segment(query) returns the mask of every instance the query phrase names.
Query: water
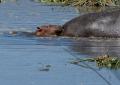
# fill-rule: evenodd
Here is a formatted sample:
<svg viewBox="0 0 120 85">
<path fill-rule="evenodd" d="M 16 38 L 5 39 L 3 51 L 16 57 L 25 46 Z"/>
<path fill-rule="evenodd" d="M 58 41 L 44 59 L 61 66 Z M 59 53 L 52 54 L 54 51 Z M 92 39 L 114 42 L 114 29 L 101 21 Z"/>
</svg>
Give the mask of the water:
<svg viewBox="0 0 120 85">
<path fill-rule="evenodd" d="M 89 68 L 84 68 L 79 66 L 73 65 L 69 63 L 72 59 L 78 58 L 91 57 L 98 55 L 107 54 L 119 56 L 120 44 L 119 45 L 120 40 L 118 39 L 86 39 L 76 39 L 60 37 L 46 38 L 41 38 L 24 34 L 12 35 L 8 32 L 12 30 L 21 32 L 22 31 L 27 32 L 31 32 L 35 31 L 36 27 L 40 25 L 47 24 L 58 24 L 62 25 L 63 24 L 74 17 L 80 15 L 78 14 L 77 14 L 75 9 L 71 7 L 51 6 L 46 6 L 46 5 L 34 2 L 31 0 L 17 0 L 17 2 L 11 2 L 1 3 L 0 6 L 0 68 L 1 66 L 0 73 L 0 84 L 3 85 L 49 85 L 47 84 L 54 85 L 119 85 L 120 81 L 120 73 L 118 69 L 118 71 L 103 69 L 98 69 L 94 64 L 84 63 Z M 45 69 L 49 69 L 50 70 L 45 70 Z M 49 66 L 51 67 L 46 67 Z"/>
</svg>

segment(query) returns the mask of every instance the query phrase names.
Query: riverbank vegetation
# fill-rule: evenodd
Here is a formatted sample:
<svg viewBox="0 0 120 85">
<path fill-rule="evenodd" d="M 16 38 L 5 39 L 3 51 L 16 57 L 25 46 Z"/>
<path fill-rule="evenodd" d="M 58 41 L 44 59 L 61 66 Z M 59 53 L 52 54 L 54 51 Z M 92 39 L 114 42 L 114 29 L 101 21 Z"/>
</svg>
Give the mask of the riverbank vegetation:
<svg viewBox="0 0 120 85">
<path fill-rule="evenodd" d="M 75 7 L 77 12 L 81 13 L 81 12 L 85 13 L 96 12 L 100 12 L 106 10 L 110 10 L 108 11 L 113 10 L 115 10 L 120 8 L 120 0 L 34 0 L 38 2 L 47 4 L 52 5 L 56 5 L 69 6 L 67 5 Z"/>
<path fill-rule="evenodd" d="M 65 5 L 79 6 L 116 6 L 120 5 L 120 0 L 38 0 L 39 2 L 48 3 L 61 3 Z"/>
</svg>

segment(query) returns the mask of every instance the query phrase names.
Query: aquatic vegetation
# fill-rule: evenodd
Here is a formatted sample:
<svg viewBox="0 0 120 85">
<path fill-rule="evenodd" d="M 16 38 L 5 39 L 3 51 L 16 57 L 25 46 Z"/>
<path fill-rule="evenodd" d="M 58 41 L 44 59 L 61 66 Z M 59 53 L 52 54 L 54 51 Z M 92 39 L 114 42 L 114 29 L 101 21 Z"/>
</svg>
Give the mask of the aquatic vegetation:
<svg viewBox="0 0 120 85">
<path fill-rule="evenodd" d="M 103 68 L 104 67 L 112 69 L 119 69 L 120 67 L 120 59 L 117 57 L 111 57 L 107 55 L 103 56 L 102 56 L 95 58 L 95 61 L 98 67 Z"/>
<path fill-rule="evenodd" d="M 82 59 L 78 59 L 76 60 L 71 62 L 71 64 L 79 64 L 81 62 L 95 62 L 97 67 L 102 68 L 115 69 L 120 69 L 120 58 L 116 57 L 112 57 L 108 55 L 103 55 L 105 56 L 99 56 L 95 58 L 90 58 Z"/>
<path fill-rule="evenodd" d="M 120 1 L 118 0 L 38 0 L 39 2 L 50 3 L 63 3 L 65 5 L 80 6 L 112 6 L 120 4 Z"/>
</svg>

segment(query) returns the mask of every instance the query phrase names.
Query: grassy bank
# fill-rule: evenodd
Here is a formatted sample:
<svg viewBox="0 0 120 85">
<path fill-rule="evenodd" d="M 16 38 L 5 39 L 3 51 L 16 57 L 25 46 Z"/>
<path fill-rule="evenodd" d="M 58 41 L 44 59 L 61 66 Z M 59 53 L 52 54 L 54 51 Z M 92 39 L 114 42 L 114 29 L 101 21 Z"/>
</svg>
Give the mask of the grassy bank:
<svg viewBox="0 0 120 85">
<path fill-rule="evenodd" d="M 86 13 L 91 12 L 98 12 L 106 10 L 115 10 L 119 8 L 120 6 L 120 0 L 36 0 L 34 1 L 40 2 L 51 5 L 57 4 L 57 5 L 61 4 L 60 5 L 62 4 L 62 6 L 68 6 L 69 5 L 75 7 L 78 12 L 82 12 Z"/>
<path fill-rule="evenodd" d="M 48 3 L 61 3 L 65 5 L 79 6 L 111 6 L 120 5 L 120 0 L 38 0 L 39 2 Z"/>
</svg>

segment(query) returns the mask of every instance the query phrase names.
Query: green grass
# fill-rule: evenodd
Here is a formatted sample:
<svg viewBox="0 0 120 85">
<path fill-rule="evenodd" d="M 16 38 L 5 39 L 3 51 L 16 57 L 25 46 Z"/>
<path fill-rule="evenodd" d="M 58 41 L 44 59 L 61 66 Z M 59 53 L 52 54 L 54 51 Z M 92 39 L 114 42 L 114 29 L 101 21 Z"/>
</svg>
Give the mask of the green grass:
<svg viewBox="0 0 120 85">
<path fill-rule="evenodd" d="M 69 63 L 79 65 L 80 62 L 95 62 L 97 67 L 102 68 L 115 69 L 113 70 L 120 69 L 120 58 L 116 57 L 112 57 L 108 55 L 103 55 L 105 56 L 99 56 L 95 58 L 90 58 L 82 59 L 78 59 L 71 62 Z"/>
</svg>

